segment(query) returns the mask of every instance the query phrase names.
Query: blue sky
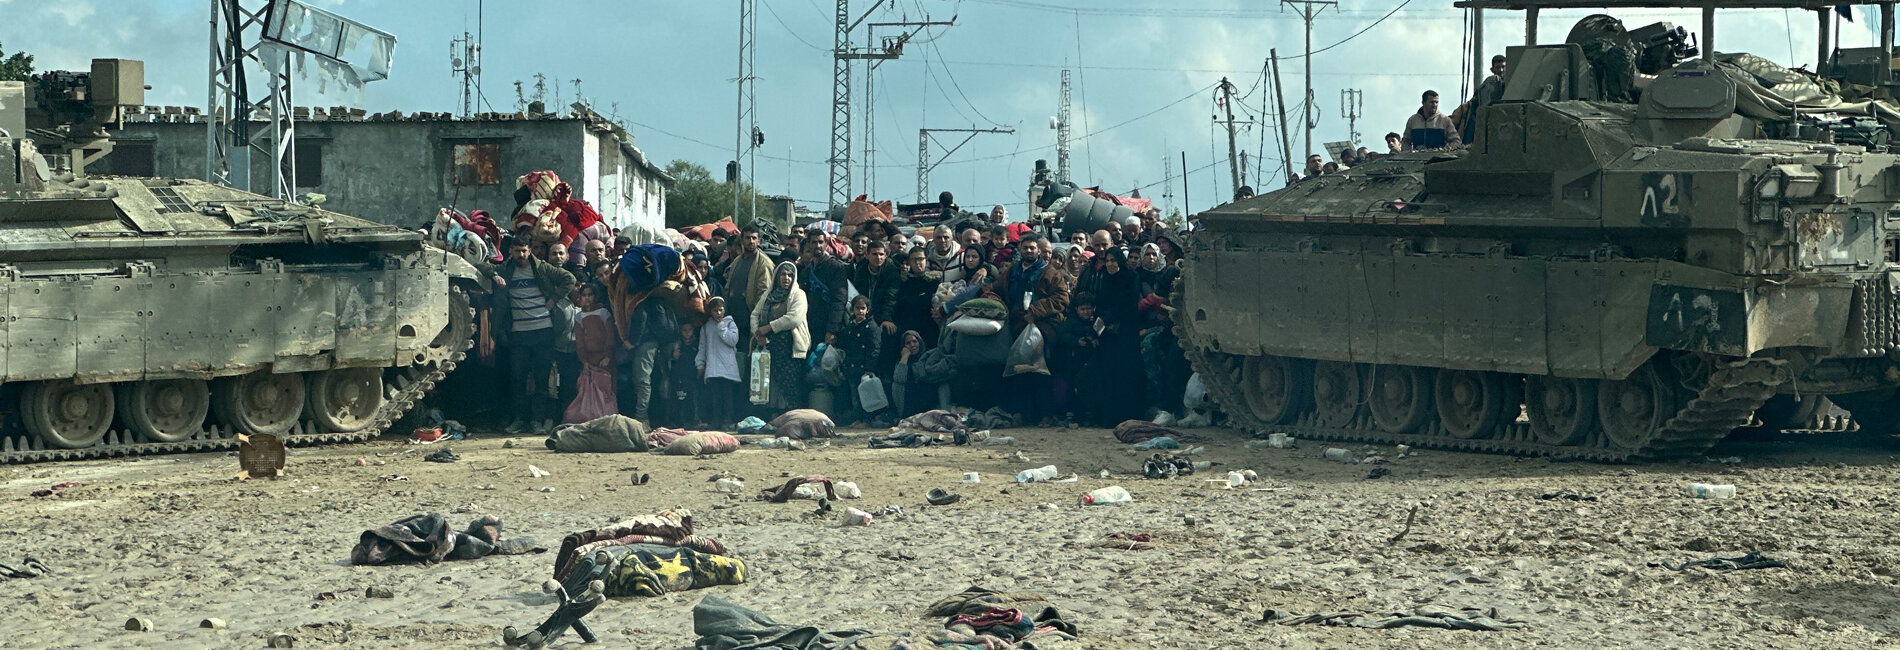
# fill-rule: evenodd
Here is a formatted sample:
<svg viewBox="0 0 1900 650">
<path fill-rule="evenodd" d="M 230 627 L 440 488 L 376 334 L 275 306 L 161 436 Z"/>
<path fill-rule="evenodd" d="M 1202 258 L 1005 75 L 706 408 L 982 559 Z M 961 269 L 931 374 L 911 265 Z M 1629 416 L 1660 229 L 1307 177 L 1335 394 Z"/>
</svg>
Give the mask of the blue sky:
<svg viewBox="0 0 1900 650">
<path fill-rule="evenodd" d="M 854 181 L 854 190 L 907 203 L 915 198 L 918 128 L 1014 127 L 1016 135 L 979 135 L 932 172 L 931 191 L 951 190 L 967 208 L 1005 202 L 1017 214 L 1034 159 L 1055 159 L 1050 117 L 1056 114 L 1060 69 L 1075 68 L 1075 134 L 1072 163 L 1074 180 L 1121 193 L 1142 185 L 1144 197 L 1162 198 L 1164 156 L 1173 164 L 1172 205 L 1203 209 L 1232 191 L 1225 159 L 1226 137 L 1212 126 L 1214 83 L 1226 75 L 1246 94 L 1239 119 L 1258 113 L 1268 87 L 1259 83 L 1268 48 L 1279 48 L 1289 107 L 1298 108 L 1301 74 L 1302 26 L 1297 16 L 1262 0 L 886 0 L 867 22 L 956 18 L 956 27 L 929 29 L 877 73 L 875 178 Z M 736 1 L 572 0 L 486 4 L 484 96 L 495 110 L 515 110 L 515 83 L 544 73 L 565 101 L 573 101 L 573 79 L 598 110 L 627 120 L 641 148 L 658 160 L 685 158 L 721 170 L 734 142 L 737 5 Z M 1314 57 L 1315 143 L 1347 139 L 1340 89 L 1364 90 L 1363 142 L 1397 129 L 1426 87 L 1454 96 L 1458 90 L 1464 22 L 1448 0 L 1414 0 L 1384 22 L 1379 20 L 1405 0 L 1346 0 L 1314 22 L 1315 49 L 1364 33 Z M 95 56 L 146 60 L 149 104 L 205 104 L 209 0 L 0 0 L 0 45 L 36 54 L 40 69 L 82 69 Z M 767 140 L 755 175 L 761 189 L 818 204 L 826 200 L 833 0 L 758 0 L 758 106 Z M 455 111 L 460 105 L 460 81 L 449 72 L 449 41 L 477 28 L 477 0 L 317 0 L 317 4 L 399 36 L 392 77 L 369 85 L 361 100 L 367 111 Z M 1815 22 L 1812 15 L 1771 11 L 1726 12 L 1717 24 L 1721 51 L 1748 50 L 1785 64 L 1813 64 Z M 1492 11 L 1486 27 L 1487 51 L 1523 42 L 1522 16 Z M 1557 41 L 1585 11 L 1546 12 L 1539 24 L 1542 41 Z M 1618 14 L 1632 27 L 1667 19 L 1699 30 L 1695 15 L 1632 10 Z M 1258 153 L 1264 131 L 1270 172 L 1280 162 L 1271 126 L 1241 132 L 1242 147 Z M 1865 28 L 1847 28 L 1843 46 L 1872 44 Z M 298 104 L 329 105 L 348 99 L 299 93 Z M 1179 177 L 1183 151 L 1191 173 L 1185 198 Z M 851 0 L 853 16 L 872 8 L 871 0 Z M 854 144 L 854 179 L 862 163 L 860 138 Z M 1298 158 L 1304 139 L 1296 127 L 1293 148 Z"/>
</svg>

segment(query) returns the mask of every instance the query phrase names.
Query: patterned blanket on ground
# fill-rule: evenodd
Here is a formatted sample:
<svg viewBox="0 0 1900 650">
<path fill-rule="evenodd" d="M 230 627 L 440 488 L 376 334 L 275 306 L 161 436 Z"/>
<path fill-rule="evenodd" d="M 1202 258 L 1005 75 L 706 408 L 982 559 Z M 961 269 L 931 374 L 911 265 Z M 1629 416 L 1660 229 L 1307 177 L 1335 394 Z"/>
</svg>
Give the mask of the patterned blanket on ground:
<svg viewBox="0 0 1900 650">
<path fill-rule="evenodd" d="M 596 551 L 612 547 L 640 544 L 676 547 L 688 547 L 701 552 L 718 555 L 726 553 L 725 547 L 717 540 L 693 534 L 692 514 L 687 509 L 670 509 L 654 514 L 636 516 L 603 528 L 569 534 L 563 538 L 555 563 L 554 578 L 564 580 L 579 562 Z"/>
<path fill-rule="evenodd" d="M 606 548 L 593 557 L 609 556 L 615 564 L 603 576 L 607 597 L 652 597 L 674 592 L 720 585 L 735 585 L 745 582 L 745 564 L 738 559 L 705 552 L 689 547 L 675 547 L 646 544 L 635 544 Z"/>
</svg>

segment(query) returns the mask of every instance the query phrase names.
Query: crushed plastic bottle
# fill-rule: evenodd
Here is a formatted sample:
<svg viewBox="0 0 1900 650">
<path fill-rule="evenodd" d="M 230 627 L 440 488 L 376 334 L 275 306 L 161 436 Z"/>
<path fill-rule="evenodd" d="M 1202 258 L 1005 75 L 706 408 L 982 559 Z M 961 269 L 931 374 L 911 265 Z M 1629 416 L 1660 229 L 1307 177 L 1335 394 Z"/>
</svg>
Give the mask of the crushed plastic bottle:
<svg viewBox="0 0 1900 650">
<path fill-rule="evenodd" d="M 1717 484 L 1693 483 L 1686 489 L 1690 497 L 1700 499 L 1732 499 L 1736 497 L 1736 487 L 1731 484 Z"/>
<path fill-rule="evenodd" d="M 1132 497 L 1128 491 L 1119 486 L 1110 486 L 1091 491 L 1082 496 L 1081 502 L 1085 505 L 1101 505 L 1128 502 L 1132 501 Z"/>
<path fill-rule="evenodd" d="M 1057 478 L 1060 474 L 1056 466 L 1052 465 L 1046 465 L 1044 467 L 1022 471 L 1017 474 L 1015 478 L 1015 482 L 1020 483 L 1027 483 L 1044 481 L 1048 481 Z"/>
</svg>

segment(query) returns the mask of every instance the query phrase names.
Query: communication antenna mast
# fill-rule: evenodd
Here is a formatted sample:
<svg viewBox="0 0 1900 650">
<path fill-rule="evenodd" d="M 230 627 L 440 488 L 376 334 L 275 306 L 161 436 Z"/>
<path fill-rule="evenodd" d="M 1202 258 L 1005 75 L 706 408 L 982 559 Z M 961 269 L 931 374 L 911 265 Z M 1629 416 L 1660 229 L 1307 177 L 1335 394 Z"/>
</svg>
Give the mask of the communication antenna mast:
<svg viewBox="0 0 1900 650">
<path fill-rule="evenodd" d="M 1054 126 L 1057 131 L 1057 181 L 1068 182 L 1072 179 L 1070 174 L 1071 106 L 1071 70 L 1064 68 L 1061 73 L 1058 114 Z"/>
<path fill-rule="evenodd" d="M 1356 126 L 1357 118 L 1363 116 L 1363 91 L 1359 89 L 1341 89 L 1341 95 L 1342 115 L 1348 119 L 1349 125 L 1349 141 L 1357 146 L 1360 141 L 1361 135 Z"/>
<path fill-rule="evenodd" d="M 461 78 L 462 91 L 461 104 L 461 115 L 466 118 L 472 116 L 475 106 L 475 91 L 481 70 L 481 44 L 476 36 L 464 32 L 460 37 L 451 41 L 450 53 L 451 73 Z"/>
<path fill-rule="evenodd" d="M 757 147 L 763 144 L 764 138 L 757 124 L 755 84 L 757 77 L 754 63 L 756 26 L 755 0 L 740 0 L 738 73 L 735 79 L 738 88 L 734 165 L 739 171 L 731 180 L 733 187 L 733 218 L 740 221 L 741 187 L 753 187 Z M 751 224 L 756 218 L 756 191 L 752 191 L 751 206 L 744 223 Z"/>
</svg>

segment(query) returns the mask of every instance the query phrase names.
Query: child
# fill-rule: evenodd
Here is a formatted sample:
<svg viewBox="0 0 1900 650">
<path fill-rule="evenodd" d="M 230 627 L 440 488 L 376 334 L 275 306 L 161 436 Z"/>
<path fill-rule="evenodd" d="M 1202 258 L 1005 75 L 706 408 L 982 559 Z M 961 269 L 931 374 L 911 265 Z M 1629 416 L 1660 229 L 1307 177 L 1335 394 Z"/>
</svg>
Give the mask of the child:
<svg viewBox="0 0 1900 650">
<path fill-rule="evenodd" d="M 698 349 L 697 332 L 701 327 L 688 322 L 681 324 L 679 342 L 673 347 L 668 364 L 668 393 L 662 401 L 667 420 L 677 427 L 699 429 L 707 428 L 707 423 L 700 418 L 694 397 L 698 392 L 700 381 L 697 368 L 697 355 Z"/>
<path fill-rule="evenodd" d="M 863 411 L 862 401 L 858 396 L 858 385 L 864 378 L 876 376 L 875 370 L 878 362 L 882 333 L 878 323 L 870 318 L 870 300 L 868 296 L 860 295 L 852 301 L 848 323 L 836 335 L 836 347 L 843 355 L 843 376 L 846 384 L 841 389 L 850 396 L 849 402 L 852 406 L 851 415 L 858 421 L 852 426 L 859 426 L 872 415 Z"/>
<path fill-rule="evenodd" d="M 1089 292 L 1076 293 L 1071 302 L 1072 316 L 1064 321 L 1053 343 L 1049 363 L 1055 383 L 1056 412 L 1069 417 L 1070 421 L 1093 420 L 1092 401 L 1100 381 L 1091 371 L 1096 356 L 1099 339 L 1096 322 L 1095 297 Z"/>
<path fill-rule="evenodd" d="M 705 380 L 700 390 L 699 416 L 720 428 L 735 426 L 739 418 L 738 400 L 741 388 L 738 351 L 739 333 L 736 321 L 727 314 L 725 300 L 715 295 L 707 301 L 708 319 L 702 327 L 695 363 L 699 376 Z"/>
<path fill-rule="evenodd" d="M 609 314 L 601 299 L 605 292 L 598 284 L 582 285 L 576 292 L 576 300 L 580 313 L 574 323 L 575 353 L 582 367 L 575 385 L 576 394 L 563 416 L 566 423 L 581 423 L 618 412 L 612 367 L 617 338 Z"/>
</svg>

